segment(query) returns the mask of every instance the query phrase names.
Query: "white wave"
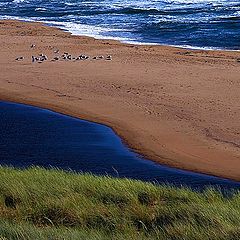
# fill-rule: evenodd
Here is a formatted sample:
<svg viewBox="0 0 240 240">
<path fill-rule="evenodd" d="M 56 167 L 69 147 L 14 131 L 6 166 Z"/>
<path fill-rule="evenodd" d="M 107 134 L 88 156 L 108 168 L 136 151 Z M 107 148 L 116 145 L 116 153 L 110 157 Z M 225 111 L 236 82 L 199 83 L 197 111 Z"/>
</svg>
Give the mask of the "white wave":
<svg viewBox="0 0 240 240">
<path fill-rule="evenodd" d="M 120 37 L 104 36 L 103 34 L 107 32 L 119 31 L 120 29 L 114 30 L 116 29 L 105 28 L 94 26 L 87 25 L 76 23 L 68 23 L 60 22 L 62 23 L 51 21 L 46 21 L 44 22 L 51 25 L 58 26 L 62 29 L 70 32 L 74 35 L 92 37 L 96 39 L 110 40 L 114 40 L 119 41 L 123 43 L 129 44 L 140 45 L 151 45 L 155 46 L 156 45 L 169 46 L 187 49 L 198 50 L 210 50 L 208 51 L 215 50 L 226 50 L 226 49 L 219 48 L 213 47 L 200 47 L 188 45 L 176 45 L 164 44 L 153 42 L 140 42 L 135 39 Z M 227 49 L 227 51 L 240 51 L 240 50 L 229 50 Z M 125 31 L 122 28 L 121 31 Z"/>
<path fill-rule="evenodd" d="M 222 50 L 240 52 L 240 50 L 232 50 L 213 47 L 199 47 L 188 45 L 178 45 L 164 44 L 152 42 L 140 42 L 135 39 L 128 38 L 122 37 L 118 37 L 106 36 L 103 34 L 107 32 L 120 31 L 124 31 L 124 29 L 113 29 L 87 25 L 76 23 L 67 22 L 45 21 L 40 20 L 37 18 L 24 18 L 12 16 L 8 16 L 4 15 L 6 16 L 0 16 L 0 19 L 10 19 L 24 21 L 28 22 L 32 22 L 36 21 L 44 23 L 48 25 L 58 27 L 63 30 L 67 31 L 73 34 L 73 35 L 84 36 L 92 37 L 96 39 L 116 40 L 122 42 L 122 43 L 138 45 L 157 45 L 168 46 L 187 49 L 198 50 L 209 50 L 207 51 L 216 50 Z"/>
<path fill-rule="evenodd" d="M 186 5 L 187 4 L 200 4 L 198 3 L 202 4 L 200 3 L 208 4 L 215 3 L 219 3 L 232 2 L 228 0 L 210 0 L 212 1 L 206 0 L 165 0 L 165 2 L 168 2 Z"/>
<path fill-rule="evenodd" d="M 25 2 L 27 0 L 14 0 L 13 3 L 18 3 Z"/>
<path fill-rule="evenodd" d="M 40 11 L 43 12 L 48 10 L 45 8 L 36 8 L 35 11 Z"/>
<path fill-rule="evenodd" d="M 65 5 L 70 6 L 72 6 L 77 5 L 75 3 L 65 2 Z"/>
<path fill-rule="evenodd" d="M 87 25 L 78 23 L 66 22 L 45 21 L 44 21 L 46 23 L 50 25 L 53 25 L 67 31 L 71 32 L 73 35 L 84 36 L 92 37 L 96 39 L 105 39 L 123 41 L 132 41 L 133 39 L 126 38 L 122 37 L 119 37 L 105 36 L 104 33 L 111 32 L 124 31 L 124 29 L 114 29 L 106 28 L 95 26 Z"/>
<path fill-rule="evenodd" d="M 17 20 L 21 21 L 32 22 L 36 21 L 36 20 L 28 18 L 18 17 L 16 16 L 2 15 L 0 16 L 0 20 L 9 20 L 7 19 L 12 20 Z"/>
</svg>

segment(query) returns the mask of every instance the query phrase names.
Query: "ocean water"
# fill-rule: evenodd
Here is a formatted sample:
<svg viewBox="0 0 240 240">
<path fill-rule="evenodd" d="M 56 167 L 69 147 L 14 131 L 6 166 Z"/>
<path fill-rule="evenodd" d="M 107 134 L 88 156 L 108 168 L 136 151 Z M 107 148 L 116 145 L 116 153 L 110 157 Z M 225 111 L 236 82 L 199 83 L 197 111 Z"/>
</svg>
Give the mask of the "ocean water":
<svg viewBox="0 0 240 240">
<path fill-rule="evenodd" d="M 12 18 L 31 21 L 33 20 L 42 21 L 52 25 L 58 26 L 73 33 L 73 34 L 91 36 L 96 38 L 115 39 L 125 42 L 143 43 L 171 45 L 196 48 L 221 49 L 225 49 L 240 50 L 240 0 L 131 0 L 0 0 L 0 19 Z"/>
<path fill-rule="evenodd" d="M 39 108 L 18 104 L 4 102 L 0 102 L 0 165 L 5 165 L 23 168 L 31 166 L 41 166 L 46 168 L 55 167 L 67 170 L 71 169 L 78 172 L 89 172 L 100 175 L 110 175 L 116 177 L 125 177 L 153 182 L 164 183 L 168 183 L 177 186 L 187 186 L 196 189 L 201 190 L 209 186 L 216 187 L 220 187 L 223 191 L 231 189 L 240 189 L 240 183 L 207 175 L 194 173 L 167 167 L 145 159 L 133 152 L 124 145 L 119 137 L 109 127 L 91 122 L 85 121 Z"/>
</svg>

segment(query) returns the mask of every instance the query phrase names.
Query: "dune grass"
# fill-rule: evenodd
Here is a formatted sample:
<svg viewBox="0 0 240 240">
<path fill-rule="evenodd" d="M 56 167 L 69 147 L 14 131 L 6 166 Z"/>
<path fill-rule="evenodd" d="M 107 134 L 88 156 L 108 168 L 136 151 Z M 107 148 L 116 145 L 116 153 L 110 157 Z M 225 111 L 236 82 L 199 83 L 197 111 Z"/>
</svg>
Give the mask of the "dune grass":
<svg viewBox="0 0 240 240">
<path fill-rule="evenodd" d="M 69 173 L 58 170 L 47 170 L 39 168 L 31 168 L 27 170 L 21 170 L 4 167 L 0 167 L 0 239 L 98 239 L 133 239 L 186 240 L 222 239 L 233 240 L 240 239 L 240 193 L 235 194 L 228 198 L 223 197 L 220 192 L 209 189 L 202 193 L 197 193 L 185 188 L 179 189 L 168 186 L 157 186 L 139 181 L 124 179 L 116 179 L 108 177 L 98 177 L 88 174 L 81 174 Z"/>
</svg>

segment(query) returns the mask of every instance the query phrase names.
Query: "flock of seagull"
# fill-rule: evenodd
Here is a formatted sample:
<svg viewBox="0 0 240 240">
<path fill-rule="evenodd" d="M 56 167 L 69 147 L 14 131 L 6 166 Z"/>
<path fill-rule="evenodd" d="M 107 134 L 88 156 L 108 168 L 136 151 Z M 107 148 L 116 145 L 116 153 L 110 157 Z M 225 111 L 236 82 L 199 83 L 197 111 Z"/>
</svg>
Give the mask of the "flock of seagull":
<svg viewBox="0 0 240 240">
<path fill-rule="evenodd" d="M 54 54 L 58 54 L 58 55 L 53 57 L 50 61 L 52 61 L 52 62 L 64 60 L 65 61 L 76 61 L 92 59 L 93 60 L 103 60 L 110 61 L 112 60 L 112 56 L 111 55 L 103 56 L 104 55 L 90 57 L 90 56 L 82 54 L 76 57 L 75 57 L 67 52 L 64 52 L 61 56 L 59 50 L 54 50 Z M 34 56 L 31 57 L 32 61 L 32 63 L 41 63 L 45 61 L 49 60 L 48 56 L 44 54 L 41 53 L 40 55 Z M 24 57 L 22 56 L 15 58 L 16 61 L 20 61 L 24 60 Z M 35 45 L 32 45 L 31 48 L 35 47 Z"/>
</svg>

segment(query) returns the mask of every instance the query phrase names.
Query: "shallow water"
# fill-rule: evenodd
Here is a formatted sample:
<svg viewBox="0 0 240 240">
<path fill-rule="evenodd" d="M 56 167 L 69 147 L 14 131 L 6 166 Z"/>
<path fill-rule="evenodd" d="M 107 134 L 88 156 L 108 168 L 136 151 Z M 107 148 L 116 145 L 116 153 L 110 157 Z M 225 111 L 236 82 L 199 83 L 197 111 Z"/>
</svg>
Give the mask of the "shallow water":
<svg viewBox="0 0 240 240">
<path fill-rule="evenodd" d="M 166 167 L 145 159 L 129 150 L 122 142 L 120 138 L 109 127 L 60 114 L 47 110 L 25 105 L 5 102 L 0 102 L 0 164 L 13 166 L 23 168 L 35 165 L 45 167 L 58 167 L 66 170 L 71 169 L 80 172 L 90 172 L 94 174 L 103 175 L 107 174 L 116 177 L 125 177 L 147 181 L 172 184 L 178 186 L 182 185 L 201 189 L 209 185 L 222 187 L 223 189 L 227 189 L 231 188 L 240 189 L 240 183 L 215 177 L 179 170 L 172 168 Z"/>
<path fill-rule="evenodd" d="M 70 31 L 74 34 L 92 36 L 98 38 L 106 38 L 117 39 L 128 42 L 155 43 L 173 45 L 187 46 L 203 48 L 240 49 L 240 0 L 234 0 L 149 0 L 50 0 L 0 0 L 0 18 L 11 18 L 43 21 Z"/>
</svg>

